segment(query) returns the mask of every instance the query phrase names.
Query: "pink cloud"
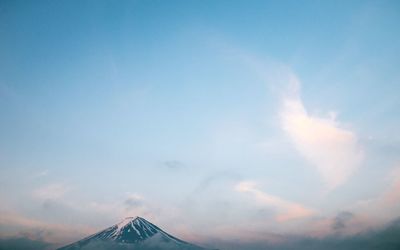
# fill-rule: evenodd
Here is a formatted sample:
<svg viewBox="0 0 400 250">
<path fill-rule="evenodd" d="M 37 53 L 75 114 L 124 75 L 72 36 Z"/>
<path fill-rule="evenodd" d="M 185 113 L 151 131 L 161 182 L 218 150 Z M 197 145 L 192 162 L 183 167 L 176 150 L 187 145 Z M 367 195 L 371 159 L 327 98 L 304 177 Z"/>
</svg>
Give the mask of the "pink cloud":
<svg viewBox="0 0 400 250">
<path fill-rule="evenodd" d="M 251 194 L 256 200 L 258 202 L 262 204 L 276 209 L 277 214 L 275 219 L 279 222 L 283 222 L 295 219 L 303 218 L 308 217 L 316 213 L 314 211 L 300 204 L 283 199 L 277 196 L 271 195 L 258 189 L 256 183 L 252 182 L 241 182 L 236 185 L 236 189 L 238 192 Z"/>
<path fill-rule="evenodd" d="M 381 198 L 382 205 L 389 207 L 393 206 L 400 205 L 400 167 L 392 170 L 389 177 L 391 180 L 391 184 L 384 193 Z"/>
<path fill-rule="evenodd" d="M 10 237 L 17 236 L 22 234 L 24 237 L 28 237 L 34 240 L 43 240 L 50 243 L 66 243 L 72 240 L 75 240 L 83 235 L 87 235 L 93 233 L 94 229 L 85 225 L 78 225 L 75 223 L 72 225 L 59 224 L 55 223 L 51 223 L 22 215 L 15 212 L 2 210 L 4 211 L 0 211 L 0 226 L 2 229 L 0 232 L 0 237 Z M 35 232 L 40 232 L 40 234 L 35 234 Z"/>
<path fill-rule="evenodd" d="M 355 133 L 342 127 L 336 119 L 335 113 L 331 112 L 327 118 L 318 117 L 310 114 L 306 109 L 300 96 L 300 83 L 294 75 L 289 78 L 290 88 L 283 100 L 283 105 L 280 114 L 282 128 L 291 140 L 298 152 L 312 165 L 317 169 L 328 189 L 332 189 L 344 183 L 360 165 L 363 159 L 363 154 L 358 142 L 357 137 Z"/>
<path fill-rule="evenodd" d="M 356 203 L 353 207 L 353 209 L 358 211 L 367 220 L 374 224 L 379 224 L 386 221 L 386 222 L 398 217 L 399 216 L 400 202 L 400 167 L 397 167 L 388 173 L 388 175 L 386 178 L 388 185 L 383 191 L 383 192 L 374 198 L 360 201 Z"/>
</svg>

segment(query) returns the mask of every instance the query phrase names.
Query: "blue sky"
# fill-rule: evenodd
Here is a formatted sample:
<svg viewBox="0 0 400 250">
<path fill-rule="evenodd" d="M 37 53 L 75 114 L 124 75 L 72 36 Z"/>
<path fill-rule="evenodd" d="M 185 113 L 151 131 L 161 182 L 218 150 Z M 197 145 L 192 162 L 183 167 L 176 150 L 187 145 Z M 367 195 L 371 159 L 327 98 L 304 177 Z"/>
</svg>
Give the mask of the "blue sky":
<svg viewBox="0 0 400 250">
<path fill-rule="evenodd" d="M 348 212 L 351 216 L 339 233 L 350 234 L 386 223 L 400 216 L 400 163 L 399 111 L 400 5 L 396 1 L 120 1 L 0 1 L 0 236 L 7 237 L 28 233 L 51 242 L 66 242 L 109 225 L 126 216 L 143 216 L 183 238 L 200 242 L 211 237 L 251 239 L 275 233 L 288 233 L 318 236 L 338 233 L 334 225 L 338 215 Z"/>
</svg>

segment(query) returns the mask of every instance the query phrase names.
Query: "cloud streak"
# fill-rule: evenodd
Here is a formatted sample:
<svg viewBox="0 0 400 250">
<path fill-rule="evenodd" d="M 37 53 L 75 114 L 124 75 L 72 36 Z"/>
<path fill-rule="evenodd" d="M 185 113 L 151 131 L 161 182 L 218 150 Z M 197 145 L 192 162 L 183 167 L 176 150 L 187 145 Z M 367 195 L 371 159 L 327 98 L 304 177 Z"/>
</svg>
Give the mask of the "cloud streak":
<svg viewBox="0 0 400 250">
<path fill-rule="evenodd" d="M 300 81 L 294 76 L 289 77 L 290 87 L 283 99 L 280 114 L 281 126 L 292 142 L 299 153 L 311 164 L 315 167 L 321 176 L 323 181 L 329 190 L 331 190 L 343 184 L 361 164 L 363 159 L 363 153 L 359 144 L 358 139 L 355 133 L 342 127 L 332 112 L 328 118 L 318 117 L 309 113 L 304 105 L 300 95 Z"/>
<path fill-rule="evenodd" d="M 390 171 L 385 179 L 388 185 L 384 190 L 374 198 L 358 201 L 353 207 L 353 209 L 359 211 L 361 215 L 365 218 L 364 220 L 369 222 L 373 224 L 380 224 L 379 221 L 388 221 L 394 218 L 398 217 L 398 212 L 400 208 L 400 167 L 396 167 L 391 171 Z"/>
<path fill-rule="evenodd" d="M 3 228 L 0 231 L 0 238 L 20 236 L 28 237 L 29 239 L 36 240 L 42 240 L 53 243 L 67 242 L 73 239 L 75 239 L 81 235 L 86 235 L 93 232 L 93 228 L 89 227 L 85 225 L 79 224 L 68 225 L 56 223 L 51 223 L 41 220 L 24 216 L 24 215 L 12 211 L 0 210 L 0 228 Z"/>
<path fill-rule="evenodd" d="M 64 196 L 70 189 L 67 185 L 60 183 L 54 183 L 39 188 L 33 191 L 33 196 L 37 198 L 46 200 L 47 199 L 58 199 Z"/>
<path fill-rule="evenodd" d="M 277 196 L 272 195 L 262 191 L 258 188 L 256 182 L 241 182 L 236 185 L 235 189 L 239 192 L 251 194 L 256 200 L 258 202 L 262 204 L 273 208 L 277 210 L 276 220 L 279 222 L 283 222 L 295 219 L 304 218 L 310 216 L 316 213 L 311 209 L 307 208 L 300 204 L 285 200 Z"/>
</svg>

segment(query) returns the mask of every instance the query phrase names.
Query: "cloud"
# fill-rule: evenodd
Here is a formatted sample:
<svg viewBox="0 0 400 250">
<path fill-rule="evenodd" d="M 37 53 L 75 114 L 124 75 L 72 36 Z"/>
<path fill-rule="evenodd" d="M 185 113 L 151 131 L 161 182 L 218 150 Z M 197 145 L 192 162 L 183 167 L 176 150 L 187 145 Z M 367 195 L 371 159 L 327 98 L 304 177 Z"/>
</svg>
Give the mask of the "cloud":
<svg viewBox="0 0 400 250">
<path fill-rule="evenodd" d="M 234 181 L 234 182 L 238 181 L 241 177 L 242 176 L 236 173 L 237 172 L 229 171 L 220 171 L 218 172 L 212 173 L 205 178 L 201 181 L 190 195 L 190 197 L 196 196 L 210 188 L 213 185 L 218 183 L 219 182 Z"/>
<path fill-rule="evenodd" d="M 176 160 L 168 160 L 170 161 L 166 161 L 162 164 L 166 167 L 170 169 L 179 169 L 184 167 L 185 166 L 184 163 L 181 162 Z"/>
<path fill-rule="evenodd" d="M 394 206 L 400 204 L 400 167 L 397 167 L 391 171 L 388 177 L 389 180 L 391 184 L 381 197 L 381 202 L 382 202 L 384 206 Z"/>
<path fill-rule="evenodd" d="M 280 240 L 274 242 L 264 239 L 260 240 L 244 241 L 241 239 L 230 240 L 222 239 L 211 240 L 209 244 L 218 249 L 243 250 L 258 250 L 262 249 L 277 250 L 338 250 L 374 250 L 378 249 L 393 250 L 400 249 L 400 220 L 394 220 L 383 227 L 365 231 L 357 234 L 345 236 L 341 235 L 329 235 L 325 237 L 312 237 L 286 234 L 277 236 Z"/>
<path fill-rule="evenodd" d="M 134 194 L 130 194 L 124 202 L 124 204 L 128 210 L 130 209 L 139 207 L 144 205 L 144 201 L 142 197 L 140 195 Z"/>
<path fill-rule="evenodd" d="M 155 208 L 147 204 L 147 202 L 141 195 L 128 193 L 121 199 L 116 199 L 105 202 L 91 201 L 88 202 L 71 199 L 66 195 L 72 188 L 66 185 L 53 183 L 49 185 L 45 185 L 32 191 L 31 194 L 34 199 L 31 200 L 39 210 L 29 211 L 20 210 L 18 207 L 0 208 L 0 237 L 17 237 L 22 236 L 37 240 L 37 239 L 55 243 L 68 242 L 78 239 L 93 233 L 98 230 L 127 216 L 141 216 L 150 217 L 150 215 L 155 214 Z"/>
<path fill-rule="evenodd" d="M 64 196 L 70 189 L 67 185 L 59 183 L 55 183 L 53 184 L 47 185 L 39 188 L 33 191 L 33 196 L 37 198 L 45 200 L 50 199 L 58 199 Z"/>
<path fill-rule="evenodd" d="M 398 216 L 399 214 L 398 212 L 400 208 L 400 167 L 396 167 L 387 174 L 385 181 L 389 184 L 383 191 L 374 198 L 358 201 L 353 207 L 354 210 L 358 210 L 363 217 L 368 221 L 373 224 L 380 224 L 379 221 L 388 221 Z"/>
<path fill-rule="evenodd" d="M 398 219 L 390 222 L 383 227 L 372 230 L 365 231 L 361 233 L 347 236 L 330 235 L 326 237 L 318 238 L 304 236 L 288 235 L 274 235 L 280 240 L 272 241 L 268 239 L 247 241 L 240 239 L 231 240 L 221 239 L 206 239 L 203 243 L 213 249 L 248 250 L 268 249 L 273 250 L 316 250 L 320 249 L 329 250 L 335 250 L 339 249 L 344 250 L 372 250 L 376 249 L 395 250 L 400 249 L 400 220 Z M 0 239 L 0 249 L 33 250 L 54 249 L 55 245 L 51 245 L 46 242 L 32 239 L 28 237 L 21 236 L 16 238 Z M 120 245 L 116 246 L 113 242 L 94 242 L 81 248 L 90 250 L 93 249 L 99 250 L 112 249 L 138 249 L 135 247 L 131 247 L 127 245 Z M 162 249 L 169 249 L 163 246 Z"/>
<path fill-rule="evenodd" d="M 69 225 L 58 223 L 51 223 L 41 220 L 33 218 L 28 217 L 18 213 L 12 211 L 0 210 L 0 238 L 11 237 L 21 237 L 28 238 L 32 240 L 37 240 L 44 241 L 52 243 L 57 243 L 69 241 L 78 237 L 82 235 L 86 235 L 93 232 L 93 229 L 85 225 L 74 223 L 73 225 Z"/>
<path fill-rule="evenodd" d="M 308 217 L 316 213 L 311 209 L 307 208 L 300 204 L 285 200 L 279 197 L 271 195 L 262 191 L 257 188 L 257 184 L 253 182 L 241 182 L 236 185 L 236 191 L 243 193 L 248 193 L 254 196 L 257 201 L 262 204 L 276 209 L 277 213 L 276 220 L 280 222 L 288 221 L 290 220 Z"/>
<path fill-rule="evenodd" d="M 310 163 L 316 167 L 328 189 L 333 189 L 345 182 L 360 165 L 363 159 L 363 153 L 358 142 L 358 139 L 355 133 L 342 127 L 336 119 L 335 113 L 331 112 L 328 118 L 318 117 L 310 114 L 306 109 L 300 96 L 300 82 L 293 74 L 289 79 L 289 83 L 290 87 L 283 99 L 283 104 L 280 112 L 281 126 L 293 143 L 298 152 Z"/>
<path fill-rule="evenodd" d="M 334 223 L 332 225 L 332 229 L 336 230 L 337 231 L 345 228 L 348 222 L 352 219 L 353 219 L 354 215 L 353 213 L 347 211 L 343 211 L 339 213 L 338 214 L 334 219 Z"/>
<path fill-rule="evenodd" d="M 33 174 L 32 178 L 39 178 L 47 176 L 49 174 L 49 170 L 44 170 L 42 171 L 41 171 L 35 174 Z"/>
</svg>

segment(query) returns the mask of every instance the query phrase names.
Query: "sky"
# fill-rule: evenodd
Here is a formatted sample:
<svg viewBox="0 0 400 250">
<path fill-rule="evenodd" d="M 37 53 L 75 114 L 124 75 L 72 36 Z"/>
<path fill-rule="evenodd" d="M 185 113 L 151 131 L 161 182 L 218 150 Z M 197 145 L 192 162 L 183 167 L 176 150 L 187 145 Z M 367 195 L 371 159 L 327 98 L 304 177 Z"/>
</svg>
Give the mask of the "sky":
<svg viewBox="0 0 400 250">
<path fill-rule="evenodd" d="M 60 244 L 73 241 L 116 223 L 128 216 L 142 216 L 179 238 L 198 243 L 225 240 L 276 242 L 282 240 L 281 235 L 298 235 L 308 237 L 349 236 L 391 223 L 400 217 L 400 97 L 400 3 L 396 1 L 193 1 L 2 1 L 0 5 L 0 238 L 20 237 Z"/>
</svg>

